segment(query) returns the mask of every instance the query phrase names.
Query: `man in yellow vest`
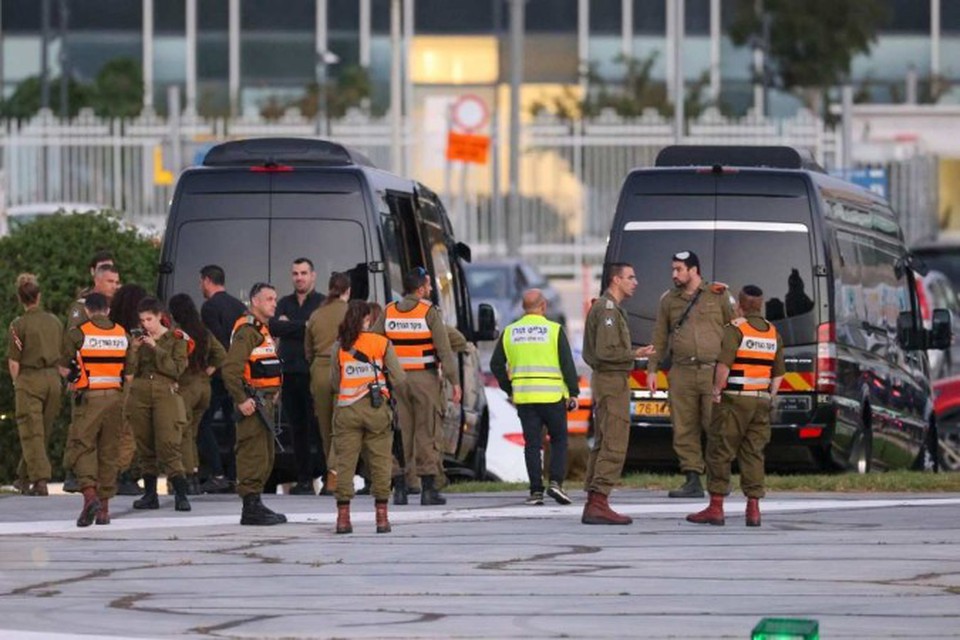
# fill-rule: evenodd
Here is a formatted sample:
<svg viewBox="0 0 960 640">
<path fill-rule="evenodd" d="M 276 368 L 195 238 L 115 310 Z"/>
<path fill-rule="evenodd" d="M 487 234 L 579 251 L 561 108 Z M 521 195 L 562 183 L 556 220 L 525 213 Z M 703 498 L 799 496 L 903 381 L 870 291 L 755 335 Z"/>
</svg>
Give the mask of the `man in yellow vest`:
<svg viewBox="0 0 960 640">
<path fill-rule="evenodd" d="M 443 409 L 439 371 L 453 388 L 452 399 L 455 404 L 460 403 L 462 394 L 458 369 L 441 312 L 429 300 L 432 290 L 429 273 L 422 267 L 416 267 L 404 275 L 404 297 L 401 301 L 389 303 L 371 331 L 384 335 L 393 343 L 400 363 L 407 375 L 406 383 L 396 388 L 398 411 L 406 464 L 414 464 L 421 481 L 421 505 L 441 505 L 447 502 L 436 488 L 436 475 L 440 462 L 440 453 L 437 443 L 436 430 L 440 428 Z M 394 478 L 394 504 L 408 504 L 404 478 L 398 472 Z"/>
<path fill-rule="evenodd" d="M 759 499 L 764 498 L 764 449 L 770 438 L 770 410 L 785 371 L 782 341 L 775 327 L 762 317 L 763 291 L 755 285 L 747 285 L 739 292 L 739 307 L 744 317 L 735 319 L 725 327 L 713 385 L 713 418 L 708 435 L 706 460 L 708 475 L 709 506 L 700 512 L 688 515 L 686 520 L 698 524 L 724 525 L 723 501 L 730 488 L 731 464 L 736 458 L 741 474 L 741 489 L 747 498 L 746 526 L 760 527 Z"/>
<path fill-rule="evenodd" d="M 516 406 L 523 430 L 525 445 L 524 452 L 526 466 L 530 482 L 530 497 L 525 501 L 529 505 L 543 505 L 544 491 L 542 473 L 542 430 L 545 424 L 550 440 L 551 450 L 548 495 L 560 504 L 567 505 L 572 501 L 561 488 L 565 473 L 567 441 L 567 411 L 576 407 L 579 390 L 578 378 L 570 347 L 562 326 L 545 318 L 547 302 L 540 289 L 529 289 L 523 295 L 524 316 L 506 327 L 491 359 L 491 368 L 501 388 Z"/>
</svg>

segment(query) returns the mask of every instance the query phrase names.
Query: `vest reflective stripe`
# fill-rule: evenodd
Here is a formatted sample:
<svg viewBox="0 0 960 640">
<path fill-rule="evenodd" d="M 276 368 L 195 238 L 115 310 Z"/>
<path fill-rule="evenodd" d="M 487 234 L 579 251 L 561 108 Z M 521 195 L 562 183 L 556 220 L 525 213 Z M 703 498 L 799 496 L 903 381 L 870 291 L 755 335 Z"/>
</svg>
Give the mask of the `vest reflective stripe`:
<svg viewBox="0 0 960 640">
<path fill-rule="evenodd" d="M 263 341 L 252 350 L 244 369 L 244 379 L 252 388 L 272 388 L 281 386 L 282 381 L 280 361 L 277 355 L 276 344 L 271 335 L 267 326 L 258 322 L 250 323 L 251 315 L 244 315 L 239 318 L 235 324 L 231 336 L 231 342 L 235 334 L 240 327 L 247 324 L 257 329 L 263 337 Z"/>
<path fill-rule="evenodd" d="M 567 394 L 559 359 L 558 346 L 560 325 L 536 314 L 528 314 L 504 329 L 503 345 L 508 364 L 513 392 L 513 401 L 517 404 L 550 403 L 561 401 Z"/>
<path fill-rule="evenodd" d="M 727 390 L 768 391 L 772 380 L 772 369 L 777 349 L 777 331 L 770 322 L 766 330 L 758 330 L 743 319 L 734 322 L 743 335 L 728 377 Z"/>
<path fill-rule="evenodd" d="M 404 370 L 421 370 L 437 368 L 436 350 L 426 317 L 432 305 L 424 301 L 419 301 L 416 307 L 406 312 L 400 311 L 395 302 L 388 304 L 385 310 L 384 328 L 386 337 L 393 343 L 400 363 Z"/>
<path fill-rule="evenodd" d="M 588 434 L 590 415 L 591 412 L 589 408 L 579 408 L 567 413 L 568 434 L 583 435 Z"/>
<path fill-rule="evenodd" d="M 127 350 L 129 345 L 125 330 L 120 325 L 114 325 L 107 330 L 99 327 L 88 320 L 79 327 L 85 339 L 78 352 L 78 361 L 80 369 L 80 378 L 76 384 L 76 388 L 94 390 L 117 389 L 122 388 L 122 378 Z"/>
<path fill-rule="evenodd" d="M 337 402 L 338 406 L 348 406 L 355 403 L 370 393 L 369 385 L 376 381 L 383 385 L 382 392 L 385 397 L 389 396 L 382 373 L 376 372 L 371 364 L 362 362 L 347 351 L 340 349 L 338 355 L 338 364 L 340 371 L 340 383 Z M 384 366 L 385 355 L 388 342 L 386 338 L 380 335 L 368 332 L 360 333 L 352 349 L 364 354 L 382 370 Z"/>
</svg>

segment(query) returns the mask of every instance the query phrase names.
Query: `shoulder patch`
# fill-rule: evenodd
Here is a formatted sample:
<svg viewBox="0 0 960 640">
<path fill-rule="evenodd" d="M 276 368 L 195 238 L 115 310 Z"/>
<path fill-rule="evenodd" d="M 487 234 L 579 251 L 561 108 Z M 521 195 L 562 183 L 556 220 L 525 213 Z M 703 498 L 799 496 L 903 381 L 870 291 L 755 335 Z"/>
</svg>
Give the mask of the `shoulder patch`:
<svg viewBox="0 0 960 640">
<path fill-rule="evenodd" d="M 709 285 L 710 291 L 715 294 L 721 294 L 725 292 L 729 287 L 724 283 L 716 282 Z"/>
<path fill-rule="evenodd" d="M 180 329 L 176 327 L 173 332 L 174 337 L 178 339 L 190 340 L 190 336 Z"/>
<path fill-rule="evenodd" d="M 747 322 L 746 318 L 740 317 L 731 320 L 730 325 L 735 326 L 733 327 L 738 327 L 742 325 Z"/>
<path fill-rule="evenodd" d="M 605 300 L 605 307 L 603 307 L 607 310 L 611 310 L 615 309 L 615 305 L 613 301 L 609 300 Z"/>
</svg>

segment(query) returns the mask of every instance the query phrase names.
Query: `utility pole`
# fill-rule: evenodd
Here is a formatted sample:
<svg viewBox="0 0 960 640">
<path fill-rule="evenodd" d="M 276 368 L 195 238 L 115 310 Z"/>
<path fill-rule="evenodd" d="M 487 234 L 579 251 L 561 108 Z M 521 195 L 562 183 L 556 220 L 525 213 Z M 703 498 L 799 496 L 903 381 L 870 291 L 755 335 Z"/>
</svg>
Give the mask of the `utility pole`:
<svg viewBox="0 0 960 640">
<path fill-rule="evenodd" d="M 682 54 L 685 31 L 685 0 L 675 0 L 675 9 L 673 47 L 674 95 L 674 138 L 675 144 L 681 144 L 683 140 L 685 123 L 685 80 Z"/>
<path fill-rule="evenodd" d="M 41 108 L 49 108 L 50 104 L 49 75 L 49 61 L 48 48 L 49 50 L 51 11 L 50 0 L 42 0 L 41 9 L 41 29 L 42 33 L 41 50 Z"/>
<path fill-rule="evenodd" d="M 59 8 L 60 50 L 59 54 L 60 72 L 59 90 L 60 94 L 60 103 L 59 114 L 62 119 L 66 119 L 69 114 L 69 107 L 68 86 L 70 75 L 68 45 L 68 23 L 69 17 L 67 0 L 59 0 Z"/>
<path fill-rule="evenodd" d="M 507 247 L 508 255 L 514 256 L 519 254 L 519 245 L 522 228 L 520 216 L 520 142 L 521 130 L 520 123 L 521 115 L 520 111 L 521 107 L 520 93 L 523 80 L 525 13 L 526 0 L 511 0 L 510 27 L 510 83 L 511 87 L 510 100 L 510 128 L 509 143 L 510 147 L 509 184 L 509 194 L 507 218 Z"/>
<path fill-rule="evenodd" d="M 154 107 L 154 76 L 153 72 L 154 52 L 154 0 L 143 0 L 142 7 L 142 70 L 144 90 L 143 95 L 143 111 L 151 111 Z"/>
<path fill-rule="evenodd" d="M 401 24 L 401 0 L 391 0 L 390 29 L 391 56 L 390 95 L 391 150 L 392 172 L 402 173 L 402 164 L 403 160 L 401 131 L 402 125 L 402 90 L 401 73 L 402 67 Z"/>
</svg>

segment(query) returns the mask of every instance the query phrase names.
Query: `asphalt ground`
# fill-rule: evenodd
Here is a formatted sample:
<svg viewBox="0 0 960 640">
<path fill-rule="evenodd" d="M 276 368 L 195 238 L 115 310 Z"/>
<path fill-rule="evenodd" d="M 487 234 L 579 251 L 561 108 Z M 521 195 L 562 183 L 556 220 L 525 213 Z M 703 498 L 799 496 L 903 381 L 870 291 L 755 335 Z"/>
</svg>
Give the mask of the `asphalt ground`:
<svg viewBox="0 0 960 640">
<path fill-rule="evenodd" d="M 584 495 L 577 491 L 574 506 L 524 507 L 522 493 L 450 494 L 447 507 L 392 507 L 393 534 L 375 534 L 370 497 L 354 500 L 354 535 L 335 535 L 332 497 L 265 496 L 265 503 L 288 514 L 290 524 L 263 528 L 238 526 L 240 501 L 234 496 L 194 497 L 192 513 L 179 514 L 165 496 L 159 512 L 133 512 L 130 498 L 113 500 L 113 524 L 79 529 L 74 523 L 81 502 L 78 496 L 0 497 L 0 637 L 5 639 L 88 637 L 159 638 L 542 638 L 570 637 L 745 638 L 763 616 L 817 619 L 821 638 L 957 638 L 960 632 L 960 495 L 774 495 L 763 502 L 763 527 L 755 529 L 743 526 L 743 496 L 729 497 L 726 527 L 687 524 L 682 517 L 705 502 L 669 500 L 657 491 L 625 490 L 615 492 L 611 503 L 636 519 L 632 526 L 584 526 L 579 520 Z"/>
</svg>

